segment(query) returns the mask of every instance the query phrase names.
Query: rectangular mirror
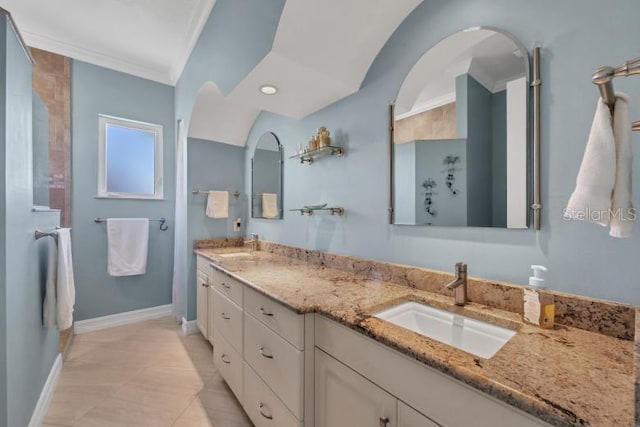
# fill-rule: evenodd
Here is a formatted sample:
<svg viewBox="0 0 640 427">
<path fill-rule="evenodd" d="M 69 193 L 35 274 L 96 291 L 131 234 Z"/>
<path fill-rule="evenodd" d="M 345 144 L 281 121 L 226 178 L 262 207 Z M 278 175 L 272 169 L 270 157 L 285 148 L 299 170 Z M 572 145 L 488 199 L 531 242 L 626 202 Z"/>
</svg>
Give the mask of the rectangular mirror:
<svg viewBox="0 0 640 427">
<path fill-rule="evenodd" d="M 528 52 L 509 35 L 494 29 L 472 28 L 449 36 L 427 51 L 412 68 L 403 83 L 394 106 L 392 145 L 393 224 L 414 225 L 513 228 L 528 228 L 527 156 L 529 69 Z"/>
<path fill-rule="evenodd" d="M 252 218 L 275 219 L 282 219 L 283 215 L 283 204 L 282 199 L 283 177 L 282 165 L 283 161 L 283 152 L 282 147 L 276 135 L 270 131 L 261 136 L 257 143 L 252 160 L 252 208 L 251 210 Z"/>
</svg>

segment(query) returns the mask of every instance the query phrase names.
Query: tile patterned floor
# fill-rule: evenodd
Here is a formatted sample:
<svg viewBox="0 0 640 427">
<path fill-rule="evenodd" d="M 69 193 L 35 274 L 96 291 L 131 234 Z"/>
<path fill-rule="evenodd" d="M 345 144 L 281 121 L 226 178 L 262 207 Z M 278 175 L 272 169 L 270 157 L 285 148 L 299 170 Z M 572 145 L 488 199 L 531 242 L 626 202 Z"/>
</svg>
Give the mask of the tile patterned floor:
<svg viewBox="0 0 640 427">
<path fill-rule="evenodd" d="M 43 427 L 248 427 L 253 426 L 213 365 L 211 347 L 200 334 L 183 337 L 179 327 L 172 318 L 164 318 L 75 336 L 67 357 Z"/>
</svg>

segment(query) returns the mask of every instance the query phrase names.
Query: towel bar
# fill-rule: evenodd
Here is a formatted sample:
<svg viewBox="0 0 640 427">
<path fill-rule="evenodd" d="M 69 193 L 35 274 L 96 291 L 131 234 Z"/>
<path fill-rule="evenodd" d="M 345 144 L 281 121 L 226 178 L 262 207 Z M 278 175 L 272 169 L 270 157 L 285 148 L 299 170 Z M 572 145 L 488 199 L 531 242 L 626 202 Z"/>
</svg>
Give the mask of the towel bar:
<svg viewBox="0 0 640 427">
<path fill-rule="evenodd" d="M 625 77 L 640 74 L 640 57 L 639 57 L 626 62 L 618 67 L 603 66 L 597 69 L 592 76 L 592 82 L 598 86 L 603 102 L 608 106 L 612 113 L 615 105 L 615 94 L 613 84 L 613 79 L 617 77 Z M 635 121 L 632 126 L 632 131 L 640 131 L 640 121 Z"/>
<path fill-rule="evenodd" d="M 35 240 L 38 240 L 45 237 L 52 237 L 57 240 L 57 230 L 61 228 L 57 226 L 56 230 L 54 230 L 50 232 L 45 232 L 38 230 L 35 231 Z"/>
<path fill-rule="evenodd" d="M 160 222 L 160 223 L 159 227 L 161 231 L 165 231 L 169 228 L 167 224 L 166 225 L 167 220 L 164 216 L 160 218 L 156 219 L 149 219 L 150 222 Z M 108 220 L 107 219 L 96 217 L 95 219 L 94 217 L 94 222 L 99 223 L 105 222 Z"/>
<path fill-rule="evenodd" d="M 202 194 L 204 195 L 209 194 L 209 191 L 200 190 L 196 189 L 192 189 L 192 194 L 196 195 L 200 195 Z M 236 190 L 230 193 L 234 198 L 238 198 L 240 196 L 240 192 Z"/>
</svg>

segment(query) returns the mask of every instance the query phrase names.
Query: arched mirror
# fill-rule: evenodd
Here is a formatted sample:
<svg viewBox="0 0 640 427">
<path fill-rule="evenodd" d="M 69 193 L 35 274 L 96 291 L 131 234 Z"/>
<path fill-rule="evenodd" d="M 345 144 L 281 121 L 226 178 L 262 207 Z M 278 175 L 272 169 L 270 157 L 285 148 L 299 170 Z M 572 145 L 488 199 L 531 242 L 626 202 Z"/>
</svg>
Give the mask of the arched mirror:
<svg viewBox="0 0 640 427">
<path fill-rule="evenodd" d="M 392 163 L 392 201 L 393 223 L 409 225 L 515 228 L 527 228 L 528 221 L 527 192 L 528 148 L 529 59 L 527 50 L 510 35 L 495 29 L 477 27 L 452 34 L 428 50 L 413 67 L 404 80 L 393 108 Z"/>
<path fill-rule="evenodd" d="M 275 219 L 282 219 L 283 209 L 282 193 L 283 183 L 283 173 L 282 168 L 283 164 L 282 147 L 276 135 L 270 131 L 261 136 L 256 145 L 252 161 L 252 218 Z"/>
</svg>

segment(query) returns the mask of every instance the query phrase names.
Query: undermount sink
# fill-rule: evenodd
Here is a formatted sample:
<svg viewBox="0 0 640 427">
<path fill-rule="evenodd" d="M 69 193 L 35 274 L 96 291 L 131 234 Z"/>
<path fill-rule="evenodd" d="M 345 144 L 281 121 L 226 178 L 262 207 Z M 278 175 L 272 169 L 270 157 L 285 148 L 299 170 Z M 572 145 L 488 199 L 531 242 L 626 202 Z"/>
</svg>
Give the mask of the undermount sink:
<svg viewBox="0 0 640 427">
<path fill-rule="evenodd" d="M 428 337 L 486 359 L 491 358 L 499 350 L 517 333 L 513 330 L 422 304 L 410 301 L 373 314 L 374 316 Z"/>
<path fill-rule="evenodd" d="M 238 257 L 251 256 L 251 254 L 246 252 L 235 252 L 237 253 L 233 253 L 219 254 L 220 257 L 227 258 Z"/>
</svg>

